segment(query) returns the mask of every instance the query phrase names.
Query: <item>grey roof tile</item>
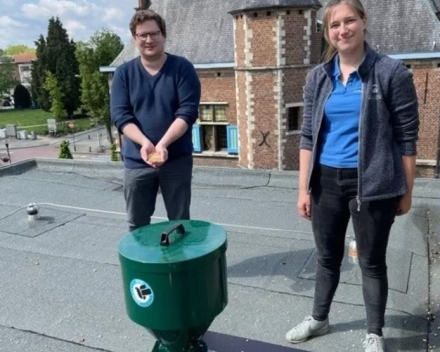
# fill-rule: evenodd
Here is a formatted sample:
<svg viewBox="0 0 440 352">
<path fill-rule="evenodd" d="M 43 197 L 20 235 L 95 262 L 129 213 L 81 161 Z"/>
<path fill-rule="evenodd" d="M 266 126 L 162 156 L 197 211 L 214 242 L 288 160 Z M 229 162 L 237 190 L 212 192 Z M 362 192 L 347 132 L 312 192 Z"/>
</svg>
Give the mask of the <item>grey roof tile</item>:
<svg viewBox="0 0 440 352">
<path fill-rule="evenodd" d="M 362 0 L 368 19 L 368 29 L 369 33 L 368 40 L 375 49 L 383 53 L 390 54 L 418 52 L 440 51 L 440 21 L 436 18 L 434 9 L 429 0 L 384 0 L 380 1 L 374 0 Z M 320 0 L 324 7 L 331 0 Z M 318 14 L 322 17 L 324 11 L 322 8 Z M 440 0 L 434 0 L 436 1 L 440 3 Z"/>
<path fill-rule="evenodd" d="M 208 63 L 223 63 L 234 62 L 233 18 L 229 12 L 241 8 L 275 6 L 293 7 L 298 6 L 319 6 L 318 0 L 235 0 L 209 1 L 209 7 L 206 0 L 153 0 L 151 8 L 163 16 L 167 24 L 167 41 L 166 50 L 171 53 L 184 56 L 195 64 Z M 111 66 L 117 66 L 138 56 L 133 40 L 130 40 L 120 54 L 114 61 Z"/>
<path fill-rule="evenodd" d="M 232 16 L 230 12 L 238 9 L 274 6 L 318 6 L 318 0 L 237 0 L 212 1 L 207 0 L 153 0 L 151 8 L 161 14 L 166 19 L 168 35 L 166 50 L 171 53 L 183 56 L 195 64 L 223 63 L 234 62 L 234 48 Z M 440 51 L 440 21 L 436 18 L 434 6 L 429 1 L 435 1 L 440 6 L 440 0 L 363 0 L 369 20 L 369 41 L 373 47 L 383 53 L 392 54 L 410 52 Z M 130 40 L 111 66 L 117 66 L 138 56 L 133 40 Z M 320 0 L 321 5 L 325 6 L 329 0 Z M 323 9 L 318 13 L 322 17 Z"/>
</svg>

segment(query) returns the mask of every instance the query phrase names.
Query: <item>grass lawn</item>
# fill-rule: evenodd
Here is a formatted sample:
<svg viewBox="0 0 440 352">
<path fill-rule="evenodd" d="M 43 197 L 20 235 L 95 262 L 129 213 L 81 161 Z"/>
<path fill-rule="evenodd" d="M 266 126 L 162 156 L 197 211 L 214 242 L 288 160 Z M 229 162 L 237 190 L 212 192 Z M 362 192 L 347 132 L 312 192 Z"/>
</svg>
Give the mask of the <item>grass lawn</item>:
<svg viewBox="0 0 440 352">
<path fill-rule="evenodd" d="M 38 109 L 30 109 L 26 110 L 12 110 L 0 111 L 0 128 L 4 128 L 8 124 L 16 124 L 18 129 L 24 129 L 30 132 L 34 130 L 37 134 L 44 135 L 48 133 L 47 119 L 53 118 L 51 113 Z M 66 122 L 72 121 L 74 124 L 74 131 L 77 132 L 83 131 L 94 127 L 91 123 L 90 118 L 77 118 L 79 119 L 69 120 Z M 59 123 L 58 130 L 63 134 L 71 132 L 71 130 L 63 123 Z"/>
<path fill-rule="evenodd" d="M 52 118 L 52 113 L 48 112 L 38 109 L 30 109 L 26 110 L 10 110 L 0 111 L 0 127 L 3 126 L 3 127 L 7 124 L 15 124 L 18 126 L 27 126 L 47 124 L 47 119 Z"/>
</svg>

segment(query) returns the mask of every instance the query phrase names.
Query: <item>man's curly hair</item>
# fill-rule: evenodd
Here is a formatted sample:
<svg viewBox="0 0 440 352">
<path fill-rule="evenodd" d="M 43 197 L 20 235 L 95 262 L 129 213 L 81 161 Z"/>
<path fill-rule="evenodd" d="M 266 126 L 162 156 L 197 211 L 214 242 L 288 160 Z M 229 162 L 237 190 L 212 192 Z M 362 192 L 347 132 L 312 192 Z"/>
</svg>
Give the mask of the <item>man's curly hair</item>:
<svg viewBox="0 0 440 352">
<path fill-rule="evenodd" d="M 136 34 L 136 30 L 137 26 L 147 21 L 153 20 L 157 23 L 160 30 L 164 38 L 165 36 L 165 39 L 167 35 L 166 30 L 166 24 L 163 18 L 158 14 L 154 11 L 149 9 L 147 10 L 140 10 L 135 13 L 132 18 L 130 22 L 130 30 L 134 38 Z"/>
</svg>

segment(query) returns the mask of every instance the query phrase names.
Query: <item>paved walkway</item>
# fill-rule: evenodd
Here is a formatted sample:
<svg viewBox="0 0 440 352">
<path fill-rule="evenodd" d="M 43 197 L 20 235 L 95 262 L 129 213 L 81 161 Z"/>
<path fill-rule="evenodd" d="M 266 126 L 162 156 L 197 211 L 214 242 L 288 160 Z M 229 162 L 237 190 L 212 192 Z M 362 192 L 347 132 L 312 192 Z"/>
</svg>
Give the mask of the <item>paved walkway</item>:
<svg viewBox="0 0 440 352">
<path fill-rule="evenodd" d="M 63 140 L 68 140 L 70 144 L 70 149 L 72 154 L 75 159 L 86 160 L 109 160 L 109 151 L 110 145 L 107 139 L 106 129 L 102 128 L 93 129 L 86 131 L 57 138 L 53 138 L 45 136 L 41 136 L 36 140 L 19 140 L 12 138 L 8 138 L 9 148 L 9 155 L 12 163 L 34 158 L 58 158 L 59 150 L 59 145 Z M 8 156 L 7 150 L 5 146 L 5 140 L 0 140 L 0 158 Z M 10 163 L 0 161 L 0 166 Z"/>
<path fill-rule="evenodd" d="M 94 150 L 100 146 L 108 147 L 109 145 L 106 135 L 106 130 L 102 127 L 92 129 L 74 134 L 69 134 L 65 136 L 59 137 L 38 136 L 38 139 L 34 140 L 21 140 L 14 138 L 0 139 L 0 152 L 6 151 L 6 145 L 5 147 L 6 140 L 9 144 L 9 149 L 15 149 L 32 148 L 51 145 L 54 146 L 58 146 L 63 140 L 69 140 L 72 146 L 74 141 L 81 148 L 88 150 L 90 146 Z"/>
</svg>

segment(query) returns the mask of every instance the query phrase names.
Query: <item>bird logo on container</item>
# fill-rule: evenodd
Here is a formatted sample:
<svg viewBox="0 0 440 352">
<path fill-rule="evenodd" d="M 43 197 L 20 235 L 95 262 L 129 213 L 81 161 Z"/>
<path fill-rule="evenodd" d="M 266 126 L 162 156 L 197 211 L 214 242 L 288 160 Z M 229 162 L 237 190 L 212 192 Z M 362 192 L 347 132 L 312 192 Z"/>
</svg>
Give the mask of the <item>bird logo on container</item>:
<svg viewBox="0 0 440 352">
<path fill-rule="evenodd" d="M 130 287 L 130 291 L 133 298 L 136 303 L 140 306 L 144 308 L 148 307 L 153 303 L 154 299 L 154 293 L 151 287 L 145 282 L 141 280 L 137 279 L 133 279 L 131 282 Z"/>
</svg>

